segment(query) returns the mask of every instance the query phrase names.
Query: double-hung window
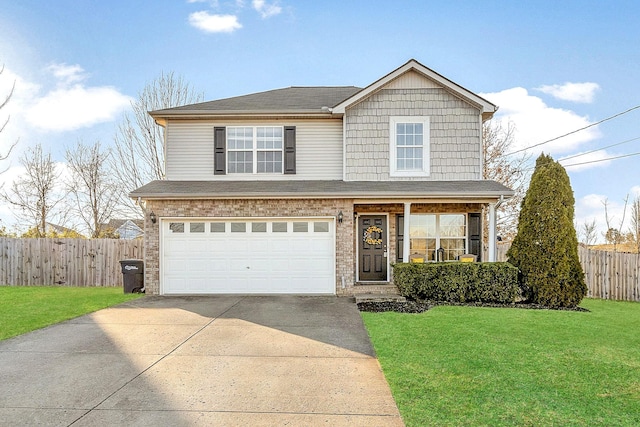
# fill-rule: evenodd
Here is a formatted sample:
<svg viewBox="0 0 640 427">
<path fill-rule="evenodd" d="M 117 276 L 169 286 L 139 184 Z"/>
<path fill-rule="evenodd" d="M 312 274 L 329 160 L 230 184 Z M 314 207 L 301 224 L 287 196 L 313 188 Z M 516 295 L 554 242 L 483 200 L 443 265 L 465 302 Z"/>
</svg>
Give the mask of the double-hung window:
<svg viewBox="0 0 640 427">
<path fill-rule="evenodd" d="M 227 139 L 228 173 L 283 173 L 283 127 L 262 126 L 260 127 L 227 127 Z"/>
<path fill-rule="evenodd" d="M 396 116 L 390 118 L 390 176 L 429 176 L 429 121 L 428 117 L 420 117 L 406 116 L 400 117 Z"/>
<path fill-rule="evenodd" d="M 410 252 L 411 256 L 424 261 L 434 261 L 438 260 L 447 261 L 456 260 L 458 256 L 466 253 L 467 241 L 467 227 L 466 214 L 411 214 L 410 219 Z M 440 252 L 442 259 L 438 259 L 438 251 L 442 248 Z"/>
</svg>

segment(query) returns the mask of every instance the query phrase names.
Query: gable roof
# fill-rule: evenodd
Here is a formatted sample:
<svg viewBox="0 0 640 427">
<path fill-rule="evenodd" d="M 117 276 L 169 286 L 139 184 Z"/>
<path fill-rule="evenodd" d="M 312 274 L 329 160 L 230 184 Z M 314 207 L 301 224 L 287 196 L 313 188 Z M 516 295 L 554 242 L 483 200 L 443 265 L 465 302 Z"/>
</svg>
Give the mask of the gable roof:
<svg viewBox="0 0 640 427">
<path fill-rule="evenodd" d="M 484 120 L 489 119 L 499 109 L 496 105 L 479 96 L 427 67 L 423 65 L 414 59 L 411 59 L 405 64 L 341 102 L 334 107 L 333 112 L 337 114 L 343 114 L 347 108 L 363 100 L 376 92 L 392 81 L 404 74 L 410 71 L 415 71 L 443 87 L 454 95 L 480 108 Z"/>
<path fill-rule="evenodd" d="M 292 87 L 273 90 L 217 100 L 149 112 L 154 119 L 195 115 L 201 116 L 209 114 L 214 115 L 239 115 L 262 114 L 268 113 L 275 114 L 329 114 L 332 107 L 359 92 L 361 88 L 350 86 L 339 86 L 335 87 L 324 86 L 320 87 Z"/>
<path fill-rule="evenodd" d="M 226 116 L 312 116 L 327 117 L 343 115 L 348 107 L 355 105 L 383 88 L 389 83 L 412 70 L 429 79 L 459 98 L 477 107 L 481 111 L 483 120 L 487 120 L 498 110 L 497 106 L 418 62 L 412 59 L 400 67 L 364 88 L 352 86 L 317 86 L 305 87 L 295 86 L 182 106 L 148 112 L 158 124 L 164 125 L 169 118 L 180 118 L 195 117 L 202 118 Z"/>
</svg>

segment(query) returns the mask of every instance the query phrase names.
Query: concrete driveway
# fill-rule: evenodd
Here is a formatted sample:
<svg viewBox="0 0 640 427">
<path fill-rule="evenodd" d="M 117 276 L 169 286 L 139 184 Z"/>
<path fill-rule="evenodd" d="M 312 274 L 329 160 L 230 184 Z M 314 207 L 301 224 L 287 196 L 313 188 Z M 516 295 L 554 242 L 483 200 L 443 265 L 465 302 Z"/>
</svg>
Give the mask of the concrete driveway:
<svg viewBox="0 0 640 427">
<path fill-rule="evenodd" d="M 286 425 L 403 426 L 402 421 L 354 303 L 348 298 L 283 296 L 212 296 L 208 297 L 146 297 L 11 339 L 0 342 L 0 425 L 58 425 L 63 426 L 134 425 L 204 425 L 261 426 Z"/>
</svg>

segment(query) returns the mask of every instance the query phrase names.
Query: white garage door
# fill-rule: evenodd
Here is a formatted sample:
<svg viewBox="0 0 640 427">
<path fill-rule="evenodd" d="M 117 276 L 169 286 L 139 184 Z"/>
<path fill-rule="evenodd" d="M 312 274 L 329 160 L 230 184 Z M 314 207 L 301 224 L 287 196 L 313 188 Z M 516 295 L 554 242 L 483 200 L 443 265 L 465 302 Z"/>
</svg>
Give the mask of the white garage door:
<svg viewBox="0 0 640 427">
<path fill-rule="evenodd" d="M 161 221 L 162 235 L 161 288 L 163 294 L 202 294 L 225 293 L 254 294 L 285 293 L 306 294 L 335 294 L 335 227 L 333 219 L 322 218 L 226 220 L 208 219 L 165 219 Z"/>
</svg>

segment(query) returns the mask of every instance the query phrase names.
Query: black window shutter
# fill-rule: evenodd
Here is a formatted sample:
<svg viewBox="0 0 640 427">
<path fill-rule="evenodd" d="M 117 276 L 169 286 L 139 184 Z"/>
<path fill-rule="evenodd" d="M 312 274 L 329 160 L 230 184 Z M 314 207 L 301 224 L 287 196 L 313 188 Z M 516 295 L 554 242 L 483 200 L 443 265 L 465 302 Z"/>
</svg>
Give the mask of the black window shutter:
<svg viewBox="0 0 640 427">
<path fill-rule="evenodd" d="M 226 174 L 226 127 L 214 127 L 214 175 L 222 175 Z"/>
<path fill-rule="evenodd" d="M 403 262 L 404 236 L 404 215 L 396 215 L 396 262 Z"/>
<path fill-rule="evenodd" d="M 296 126 L 284 126 L 284 174 L 296 174 Z"/>
<path fill-rule="evenodd" d="M 468 252 L 477 256 L 477 260 L 481 262 L 482 250 L 481 238 L 482 222 L 482 218 L 481 213 L 468 213 L 468 220 L 469 221 L 468 228 L 468 234 L 469 248 Z"/>
</svg>

